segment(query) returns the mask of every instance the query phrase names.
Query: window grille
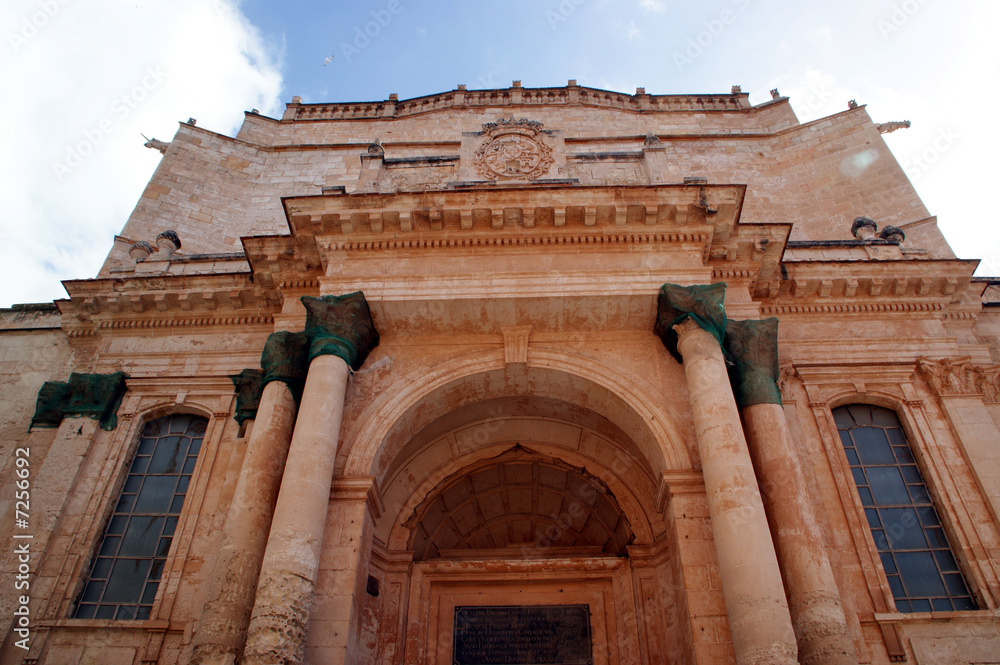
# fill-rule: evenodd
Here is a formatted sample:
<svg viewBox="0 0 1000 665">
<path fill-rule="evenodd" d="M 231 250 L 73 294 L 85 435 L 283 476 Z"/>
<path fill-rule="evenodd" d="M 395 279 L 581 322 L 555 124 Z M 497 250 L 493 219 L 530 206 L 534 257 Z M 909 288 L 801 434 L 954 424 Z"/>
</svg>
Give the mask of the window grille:
<svg viewBox="0 0 1000 665">
<path fill-rule="evenodd" d="M 898 610 L 904 612 L 975 610 L 976 604 L 960 570 L 945 532 L 901 426 L 894 412 L 883 408 L 859 404 L 836 408 L 833 413 L 867 520 Z"/>
<path fill-rule="evenodd" d="M 206 418 L 189 415 L 172 415 L 149 422 L 144 427 L 126 479 L 105 530 L 91 569 L 75 609 L 74 618 L 136 620 L 149 618 L 166 558 L 207 425 Z"/>
</svg>

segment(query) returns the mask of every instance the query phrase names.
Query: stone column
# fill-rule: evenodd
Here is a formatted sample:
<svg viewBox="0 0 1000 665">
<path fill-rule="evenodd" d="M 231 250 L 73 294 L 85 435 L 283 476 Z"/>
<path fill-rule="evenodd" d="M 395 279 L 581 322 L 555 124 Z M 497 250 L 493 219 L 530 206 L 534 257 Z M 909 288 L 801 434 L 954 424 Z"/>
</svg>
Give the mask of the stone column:
<svg viewBox="0 0 1000 665">
<path fill-rule="evenodd" d="M 264 556 L 243 659 L 243 665 L 260 665 L 301 663 L 320 558 L 348 378 L 351 370 L 360 368 L 371 349 L 378 345 L 378 337 L 363 293 L 320 298 L 302 297 L 307 313 L 306 333 L 310 341 L 310 364 Z"/>
<path fill-rule="evenodd" d="M 735 362 L 734 391 L 740 405 L 749 449 L 759 482 L 787 593 L 802 665 L 857 665 L 858 661 L 832 569 L 808 495 L 808 489 L 781 405 L 780 392 L 778 388 L 777 319 L 772 318 L 761 321 L 728 321 L 725 348 Z"/>
<path fill-rule="evenodd" d="M 220 548 L 206 596 L 207 600 L 194 636 L 192 665 L 233 665 L 242 655 L 262 561 L 297 411 L 296 396 L 301 393 L 307 361 L 308 341 L 305 333 L 275 332 L 268 339 L 261 358 L 263 387 L 241 471 L 224 527 Z"/>
<path fill-rule="evenodd" d="M 721 348 L 726 322 L 723 304 L 725 285 L 682 287 L 665 283 L 660 293 L 656 330 L 671 353 L 682 359 L 687 381 L 723 590 L 737 663 L 741 665 L 796 665 L 797 651 L 795 638 L 776 557 Z"/>
</svg>

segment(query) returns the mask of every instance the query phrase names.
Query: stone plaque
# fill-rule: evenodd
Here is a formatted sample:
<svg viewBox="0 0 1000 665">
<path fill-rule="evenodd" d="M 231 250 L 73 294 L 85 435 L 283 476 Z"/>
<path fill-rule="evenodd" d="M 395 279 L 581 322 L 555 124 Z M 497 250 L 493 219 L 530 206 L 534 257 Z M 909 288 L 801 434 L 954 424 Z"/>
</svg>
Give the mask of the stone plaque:
<svg viewBox="0 0 1000 665">
<path fill-rule="evenodd" d="M 555 606 L 461 606 L 455 608 L 453 655 L 453 665 L 592 665 L 592 653 L 589 605 L 559 605 Z"/>
</svg>

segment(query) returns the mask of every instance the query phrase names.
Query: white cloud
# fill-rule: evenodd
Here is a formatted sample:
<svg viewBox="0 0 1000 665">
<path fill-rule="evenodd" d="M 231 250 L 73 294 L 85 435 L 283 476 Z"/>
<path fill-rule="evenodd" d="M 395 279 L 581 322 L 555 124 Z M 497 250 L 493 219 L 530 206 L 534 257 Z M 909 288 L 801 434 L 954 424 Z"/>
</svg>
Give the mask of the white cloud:
<svg viewBox="0 0 1000 665">
<path fill-rule="evenodd" d="M 8 118 L 0 132 L 0 305 L 51 300 L 66 296 L 58 280 L 93 277 L 160 160 L 160 153 L 144 148 L 140 132 L 169 142 L 179 121 L 195 116 L 200 126 L 231 135 L 242 120 L 244 109 L 256 108 L 268 115 L 278 114 L 281 79 L 276 58 L 232 1 L 174 0 L 170 3 L 124 2 L 113 0 L 18 0 L 0 5 L 0 49 L 7 50 L 0 59 L 0 87 L 8 104 Z"/>
<path fill-rule="evenodd" d="M 634 21 L 630 21 L 628 29 L 627 38 L 631 40 L 641 37 L 641 32 L 636 26 Z"/>
<path fill-rule="evenodd" d="M 666 3 L 662 0 L 640 0 L 639 5 L 642 10 L 648 12 L 664 13 L 666 10 Z"/>
</svg>

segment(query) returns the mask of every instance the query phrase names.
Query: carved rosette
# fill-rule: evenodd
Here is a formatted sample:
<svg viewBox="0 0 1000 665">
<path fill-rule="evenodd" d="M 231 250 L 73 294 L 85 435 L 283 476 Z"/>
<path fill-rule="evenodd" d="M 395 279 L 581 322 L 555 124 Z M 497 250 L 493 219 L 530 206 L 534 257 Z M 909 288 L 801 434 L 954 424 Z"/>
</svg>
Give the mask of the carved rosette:
<svg viewBox="0 0 1000 665">
<path fill-rule="evenodd" d="M 985 367 L 979 367 L 971 364 L 969 356 L 955 359 L 932 360 L 924 358 L 917 359 L 920 373 L 936 392 L 942 396 L 959 396 L 964 395 L 981 396 L 985 403 L 1000 403 L 1000 365 Z"/>
<path fill-rule="evenodd" d="M 483 128 L 487 138 L 477 151 L 473 160 L 473 167 L 480 176 L 487 180 L 527 180 L 539 178 L 547 173 L 554 162 L 553 150 L 548 145 L 538 138 L 543 123 L 522 118 L 517 120 L 500 118 L 497 122 L 484 123 Z"/>
</svg>

